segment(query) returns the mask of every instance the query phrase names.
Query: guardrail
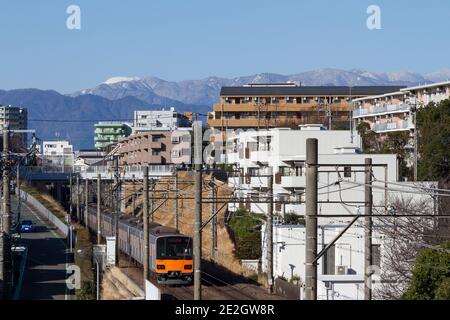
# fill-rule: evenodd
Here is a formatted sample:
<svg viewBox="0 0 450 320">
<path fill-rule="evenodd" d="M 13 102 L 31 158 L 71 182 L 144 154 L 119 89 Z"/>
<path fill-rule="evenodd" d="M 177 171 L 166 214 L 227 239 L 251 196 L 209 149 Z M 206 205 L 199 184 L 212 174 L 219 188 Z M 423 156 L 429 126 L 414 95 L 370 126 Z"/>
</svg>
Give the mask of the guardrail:
<svg viewBox="0 0 450 320">
<path fill-rule="evenodd" d="M 23 200 L 34 207 L 37 211 L 37 212 L 40 216 L 45 218 L 49 221 L 56 227 L 67 237 L 69 233 L 69 226 L 67 225 L 63 222 L 37 200 L 32 196 L 26 192 L 22 190 L 20 190 L 20 196 L 22 200 Z M 16 189 L 16 194 L 18 194 L 18 189 Z"/>
</svg>

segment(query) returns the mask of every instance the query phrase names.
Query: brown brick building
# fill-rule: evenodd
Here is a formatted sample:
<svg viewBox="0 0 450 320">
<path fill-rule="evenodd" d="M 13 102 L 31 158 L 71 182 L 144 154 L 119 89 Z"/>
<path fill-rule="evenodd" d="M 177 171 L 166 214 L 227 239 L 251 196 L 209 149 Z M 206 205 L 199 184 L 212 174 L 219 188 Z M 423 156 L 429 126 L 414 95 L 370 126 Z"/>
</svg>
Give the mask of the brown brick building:
<svg viewBox="0 0 450 320">
<path fill-rule="evenodd" d="M 119 142 L 120 146 L 117 151 L 119 155 L 119 163 L 122 165 L 134 165 L 157 164 L 191 164 L 191 128 L 180 128 L 175 130 L 157 130 L 138 133 L 122 139 Z"/>
<path fill-rule="evenodd" d="M 213 111 L 208 114 L 208 125 L 212 128 L 218 129 L 222 131 L 228 129 L 251 129 L 281 127 L 297 127 L 298 125 L 315 123 L 330 126 L 335 130 L 337 125 L 349 126 L 352 116 L 352 110 L 351 101 L 355 98 L 386 93 L 398 90 L 403 87 L 391 86 L 357 86 L 353 87 L 339 86 L 300 86 L 289 84 L 255 84 L 238 87 L 222 87 L 220 95 L 220 102 L 214 105 Z"/>
</svg>

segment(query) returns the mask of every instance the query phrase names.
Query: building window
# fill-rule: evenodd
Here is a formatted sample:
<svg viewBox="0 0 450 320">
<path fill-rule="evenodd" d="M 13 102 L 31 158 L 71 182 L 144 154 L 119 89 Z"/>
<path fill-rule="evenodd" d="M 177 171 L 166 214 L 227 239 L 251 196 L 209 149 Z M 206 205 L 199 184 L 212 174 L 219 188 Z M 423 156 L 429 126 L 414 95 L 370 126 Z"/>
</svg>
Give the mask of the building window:
<svg viewBox="0 0 450 320">
<path fill-rule="evenodd" d="M 344 166 L 344 177 L 347 178 L 351 178 L 351 168 L 350 166 L 346 166 L 345 168 Z"/>
<path fill-rule="evenodd" d="M 159 156 L 160 154 L 160 150 L 152 150 L 152 156 Z"/>
<path fill-rule="evenodd" d="M 160 142 L 161 140 L 161 136 L 152 136 L 152 142 Z"/>
</svg>

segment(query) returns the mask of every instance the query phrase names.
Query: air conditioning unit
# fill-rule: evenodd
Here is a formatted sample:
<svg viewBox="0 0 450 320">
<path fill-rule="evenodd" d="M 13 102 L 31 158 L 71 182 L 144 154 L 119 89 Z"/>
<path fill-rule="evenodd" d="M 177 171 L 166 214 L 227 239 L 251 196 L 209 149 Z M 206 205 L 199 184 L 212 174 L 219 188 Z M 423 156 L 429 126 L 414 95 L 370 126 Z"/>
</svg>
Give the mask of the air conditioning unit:
<svg viewBox="0 0 450 320">
<path fill-rule="evenodd" d="M 339 275 L 346 275 L 347 273 L 347 271 L 348 267 L 346 266 L 337 266 L 336 269 L 336 274 Z"/>
</svg>

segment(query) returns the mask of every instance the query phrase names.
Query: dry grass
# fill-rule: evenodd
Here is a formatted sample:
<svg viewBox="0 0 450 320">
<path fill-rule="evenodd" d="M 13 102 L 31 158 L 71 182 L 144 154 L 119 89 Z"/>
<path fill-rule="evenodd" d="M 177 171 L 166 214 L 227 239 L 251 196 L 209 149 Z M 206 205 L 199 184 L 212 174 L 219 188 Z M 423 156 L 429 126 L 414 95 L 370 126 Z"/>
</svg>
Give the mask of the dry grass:
<svg viewBox="0 0 450 320">
<path fill-rule="evenodd" d="M 65 224 L 65 217 L 67 213 L 61 204 L 57 201 L 50 195 L 48 194 L 46 190 L 40 190 L 39 188 L 35 187 L 22 183 L 21 185 L 21 189 L 31 195 L 45 207 L 58 217 Z"/>
<path fill-rule="evenodd" d="M 217 224 L 218 247 L 215 259 L 212 258 L 211 251 L 212 236 L 210 223 L 205 227 L 202 236 L 202 251 L 203 259 L 212 261 L 238 274 L 247 274 L 246 270 L 242 268 L 239 260 L 235 258 L 234 253 L 235 247 L 233 242 L 230 237 L 225 225 L 225 206 L 217 216 L 218 226 Z M 194 179 L 189 172 L 178 172 L 179 190 L 179 198 L 178 202 L 179 210 L 179 228 L 181 233 L 191 236 L 193 236 L 194 222 L 194 207 L 195 201 L 191 198 L 195 198 L 194 189 Z M 171 227 L 175 227 L 175 200 L 155 200 L 154 209 L 164 203 L 154 214 L 154 221 L 163 225 Z M 172 198 L 175 196 L 174 189 L 174 177 L 163 177 L 157 183 L 155 188 L 157 197 L 161 197 L 167 194 Z M 232 191 L 227 184 L 216 179 L 215 182 L 218 187 L 217 192 L 217 197 L 222 198 L 226 198 L 232 196 Z M 202 196 L 209 199 L 210 195 L 208 184 L 211 180 L 211 176 L 204 175 Z M 211 204 L 205 202 L 202 207 L 203 217 L 203 223 L 210 217 L 211 209 Z M 125 195 L 130 195 L 133 189 L 131 184 L 125 185 Z M 136 200 L 136 206 L 141 206 L 143 201 L 142 196 L 138 196 Z M 132 213 L 131 200 L 125 211 L 128 215 Z M 137 184 L 136 188 L 140 190 L 142 184 Z M 223 205 L 219 202 L 216 208 L 218 209 Z M 143 213 L 137 211 L 138 215 Z"/>
</svg>

